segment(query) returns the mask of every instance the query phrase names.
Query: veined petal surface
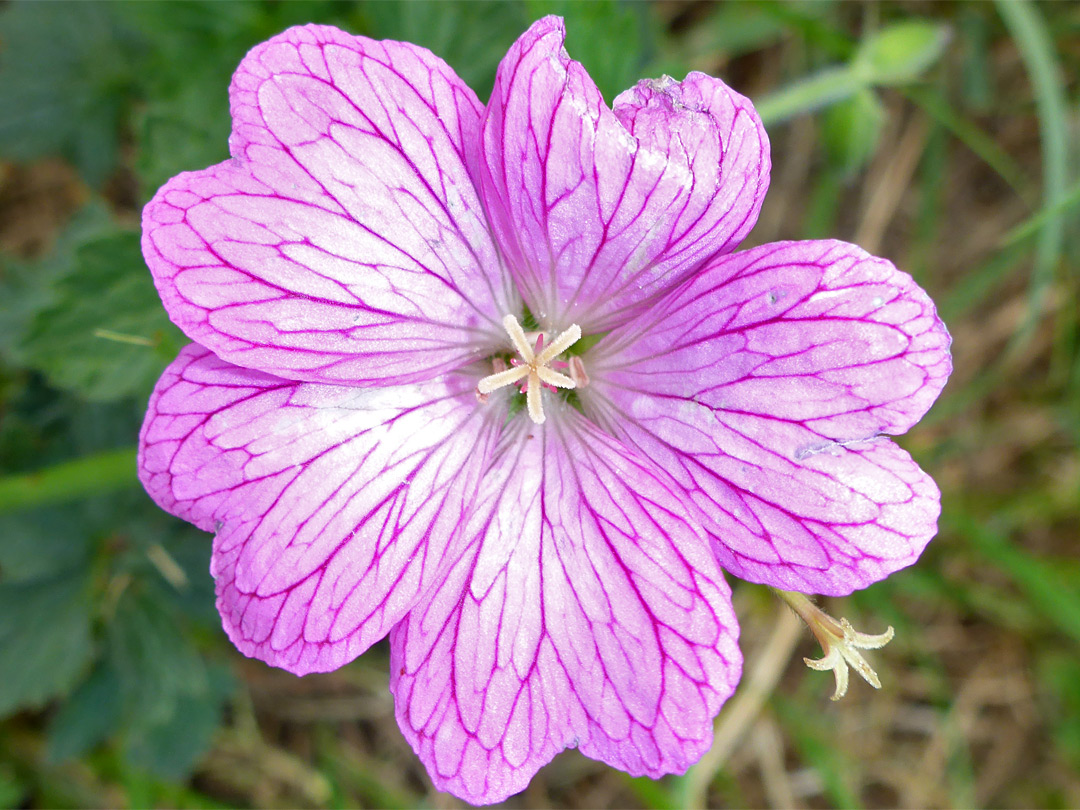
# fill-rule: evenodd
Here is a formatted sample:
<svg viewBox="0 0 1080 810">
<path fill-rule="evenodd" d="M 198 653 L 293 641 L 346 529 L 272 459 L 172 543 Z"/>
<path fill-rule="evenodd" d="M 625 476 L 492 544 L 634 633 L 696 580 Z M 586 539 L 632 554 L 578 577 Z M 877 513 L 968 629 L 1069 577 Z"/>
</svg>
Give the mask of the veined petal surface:
<svg viewBox="0 0 1080 810">
<path fill-rule="evenodd" d="M 473 93 L 443 61 L 419 46 L 352 36 L 327 26 L 307 26 L 289 30 L 250 51 L 238 68 L 229 91 L 233 118 L 232 160 L 200 171 L 181 174 L 162 187 L 143 212 L 143 252 L 170 316 L 191 338 L 233 363 L 291 379 L 323 382 L 392 384 L 421 381 L 474 359 L 502 335 L 499 321 L 519 300 L 503 274 L 468 165 L 477 163 L 481 106 Z"/>
<path fill-rule="evenodd" d="M 150 495 L 165 509 L 216 535 L 211 568 L 217 584 L 218 604 L 227 633 L 242 652 L 298 674 L 335 669 L 349 662 L 389 631 L 461 553 L 461 525 L 474 498 L 497 428 L 487 425 L 475 402 L 474 381 L 457 374 L 426 384 L 371 389 L 292 382 L 229 364 L 199 345 L 191 345 L 166 369 L 152 397 L 141 436 L 140 477 Z"/>
<path fill-rule="evenodd" d="M 754 224 L 767 187 L 770 163 L 767 136 L 750 102 L 717 79 L 693 72 L 681 83 L 668 78 L 645 81 L 618 96 L 610 110 L 582 66 L 566 55 L 562 19 L 550 17 L 538 21 L 517 41 L 501 64 L 483 125 L 482 193 L 497 238 L 527 304 L 545 327 L 558 330 L 577 322 L 586 334 L 606 330 L 633 317 L 647 301 L 679 281 L 702 260 L 733 249 Z"/>
<path fill-rule="evenodd" d="M 926 412 L 941 390 L 950 370 L 949 337 L 926 294 L 890 263 L 843 242 L 775 243 L 717 259 L 643 319 L 609 334 L 590 354 L 590 387 L 581 393 L 587 411 L 675 478 L 698 508 L 724 568 L 737 576 L 791 590 L 842 596 L 913 562 L 936 531 L 939 490 L 906 453 L 880 434 L 902 434 Z"/>
<path fill-rule="evenodd" d="M 577 746 L 585 754 L 636 775 L 684 772 L 711 744 L 713 718 L 738 681 L 742 666 L 729 590 L 706 542 L 672 490 L 650 468 L 562 402 L 541 427 L 520 420 L 518 435 L 505 435 L 466 531 L 471 546 L 439 588 L 392 631 L 391 683 L 400 727 L 426 765 L 435 785 L 474 803 L 490 803 L 522 790 L 536 771 L 563 748 Z"/>
</svg>

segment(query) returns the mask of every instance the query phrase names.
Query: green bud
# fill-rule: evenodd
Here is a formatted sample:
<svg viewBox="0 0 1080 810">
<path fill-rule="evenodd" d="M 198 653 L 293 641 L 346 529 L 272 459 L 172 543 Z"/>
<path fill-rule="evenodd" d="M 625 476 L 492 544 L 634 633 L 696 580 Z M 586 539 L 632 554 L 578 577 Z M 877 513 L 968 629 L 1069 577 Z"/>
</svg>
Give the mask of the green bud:
<svg viewBox="0 0 1080 810">
<path fill-rule="evenodd" d="M 950 33 L 948 26 L 923 20 L 908 20 L 893 24 L 873 34 L 862 42 L 852 64 L 856 70 L 868 83 L 880 85 L 894 85 L 908 83 L 915 80 L 940 58 L 949 39 Z"/>
</svg>

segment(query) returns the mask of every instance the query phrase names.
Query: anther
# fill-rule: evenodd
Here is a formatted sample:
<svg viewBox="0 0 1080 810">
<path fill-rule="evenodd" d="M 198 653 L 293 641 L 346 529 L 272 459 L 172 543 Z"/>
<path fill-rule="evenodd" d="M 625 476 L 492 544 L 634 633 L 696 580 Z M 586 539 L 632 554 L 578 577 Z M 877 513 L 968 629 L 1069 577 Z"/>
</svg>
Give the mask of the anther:
<svg viewBox="0 0 1080 810">
<path fill-rule="evenodd" d="M 575 355 L 569 358 L 568 365 L 569 377 L 575 382 L 575 387 L 579 389 L 586 387 L 589 383 L 589 378 L 585 370 L 584 363 L 580 356 Z"/>
</svg>

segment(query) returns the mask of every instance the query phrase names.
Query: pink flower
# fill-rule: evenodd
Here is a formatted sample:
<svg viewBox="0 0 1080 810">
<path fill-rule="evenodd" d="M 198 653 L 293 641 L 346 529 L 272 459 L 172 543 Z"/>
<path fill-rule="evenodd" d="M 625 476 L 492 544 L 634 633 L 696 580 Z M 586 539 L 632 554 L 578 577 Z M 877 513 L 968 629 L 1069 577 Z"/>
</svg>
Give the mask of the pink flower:
<svg viewBox="0 0 1080 810">
<path fill-rule="evenodd" d="M 788 242 L 732 253 L 754 223 L 769 180 L 768 139 L 750 102 L 710 76 L 644 81 L 607 106 L 581 66 L 566 56 L 559 18 L 534 23 L 504 58 L 487 108 L 441 59 L 412 44 L 374 41 L 318 25 L 292 29 L 250 51 L 232 81 L 232 160 L 171 179 L 145 208 L 143 249 L 166 308 L 193 341 L 160 378 L 142 431 L 141 479 L 161 507 L 215 534 L 212 567 L 224 628 L 240 651 L 299 674 L 340 668 L 389 633 L 397 720 L 438 786 L 479 804 L 520 791 L 540 767 L 568 745 L 633 774 L 681 773 L 711 745 L 711 721 L 741 676 L 738 630 L 721 570 L 789 590 L 844 595 L 913 562 L 935 532 L 940 498 L 934 483 L 885 434 L 902 434 L 927 411 L 949 374 L 948 336 L 926 294 L 892 264 L 839 241 Z"/>
</svg>

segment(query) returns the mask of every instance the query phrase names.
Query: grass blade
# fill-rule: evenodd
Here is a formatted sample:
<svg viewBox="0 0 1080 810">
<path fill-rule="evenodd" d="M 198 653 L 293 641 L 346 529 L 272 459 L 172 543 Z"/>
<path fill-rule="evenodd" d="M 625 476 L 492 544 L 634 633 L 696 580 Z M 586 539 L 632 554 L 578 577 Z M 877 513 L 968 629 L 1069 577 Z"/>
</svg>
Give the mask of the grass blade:
<svg viewBox="0 0 1080 810">
<path fill-rule="evenodd" d="M 1029 0 L 997 0 L 998 11 L 1015 42 L 1031 78 L 1039 121 L 1043 160 L 1043 209 L 1054 210 L 1066 197 L 1066 187 L 1069 177 L 1067 153 L 1068 139 L 1065 92 L 1052 42 L 1041 14 Z M 1048 289 L 1063 251 L 1064 239 L 1064 215 L 1060 213 L 1046 218 L 1036 244 L 1034 267 L 1028 293 L 1029 302 L 1027 318 L 1014 338 L 1014 347 L 1027 343 L 1038 321 Z"/>
</svg>

